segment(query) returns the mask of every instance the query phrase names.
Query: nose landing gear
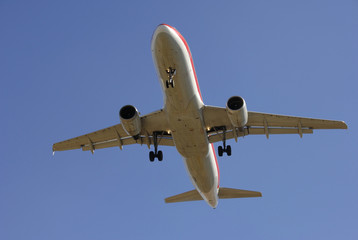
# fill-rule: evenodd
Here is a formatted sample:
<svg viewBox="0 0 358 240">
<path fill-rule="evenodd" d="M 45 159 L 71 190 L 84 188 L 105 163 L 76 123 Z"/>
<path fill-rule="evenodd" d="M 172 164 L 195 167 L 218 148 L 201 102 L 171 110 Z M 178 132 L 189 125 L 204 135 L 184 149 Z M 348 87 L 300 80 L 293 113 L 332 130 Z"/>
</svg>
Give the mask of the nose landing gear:
<svg viewBox="0 0 358 240">
<path fill-rule="evenodd" d="M 166 80 L 166 86 L 168 89 L 170 85 L 173 89 L 175 86 L 173 78 L 176 73 L 176 69 L 171 68 L 173 67 L 168 67 L 170 68 L 166 69 L 166 72 L 168 75 L 169 80 Z"/>
</svg>

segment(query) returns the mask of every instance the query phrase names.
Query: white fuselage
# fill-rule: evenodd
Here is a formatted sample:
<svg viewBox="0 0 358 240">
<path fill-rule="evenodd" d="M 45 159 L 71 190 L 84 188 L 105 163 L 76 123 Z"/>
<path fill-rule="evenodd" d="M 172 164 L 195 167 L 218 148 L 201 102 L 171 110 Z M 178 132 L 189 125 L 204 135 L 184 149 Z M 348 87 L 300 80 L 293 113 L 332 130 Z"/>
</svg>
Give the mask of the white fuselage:
<svg viewBox="0 0 358 240">
<path fill-rule="evenodd" d="M 218 202 L 219 176 L 219 170 L 213 145 L 209 143 L 205 126 L 202 114 L 203 103 L 196 75 L 190 50 L 187 43 L 180 33 L 174 28 L 168 25 L 163 24 L 158 26 L 153 35 L 151 47 L 153 59 L 164 94 L 164 107 L 172 136 L 176 147 L 179 153 L 183 156 L 186 167 L 193 184 L 206 202 L 210 205 L 215 208 Z M 167 88 L 166 81 L 169 79 L 166 70 L 170 67 L 177 70 L 173 78 L 175 86 Z"/>
</svg>

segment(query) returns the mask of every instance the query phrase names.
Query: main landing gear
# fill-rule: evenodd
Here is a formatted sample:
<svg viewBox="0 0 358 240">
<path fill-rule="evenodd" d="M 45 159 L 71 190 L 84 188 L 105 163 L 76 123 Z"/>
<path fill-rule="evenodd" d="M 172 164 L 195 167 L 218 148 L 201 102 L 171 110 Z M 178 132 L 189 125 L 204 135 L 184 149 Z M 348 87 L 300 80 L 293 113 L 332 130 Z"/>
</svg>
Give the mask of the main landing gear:
<svg viewBox="0 0 358 240">
<path fill-rule="evenodd" d="M 149 152 L 149 158 L 152 163 L 155 159 L 156 158 L 160 161 L 164 160 L 163 159 L 163 155 L 162 151 L 158 151 L 158 132 L 154 132 L 153 135 L 153 139 L 155 151 L 154 152 L 152 151 Z"/>
<path fill-rule="evenodd" d="M 219 146 L 218 149 L 218 154 L 220 157 L 223 156 L 224 151 L 227 155 L 227 156 L 231 156 L 231 146 L 229 145 L 226 146 L 226 129 L 225 127 L 221 130 L 223 130 L 223 146 Z"/>
<path fill-rule="evenodd" d="M 176 69 L 171 68 L 173 67 L 168 67 L 170 68 L 166 69 L 166 72 L 168 75 L 169 80 L 166 80 L 166 86 L 168 89 L 170 85 L 173 89 L 175 85 L 174 82 L 173 78 L 176 73 Z"/>
</svg>

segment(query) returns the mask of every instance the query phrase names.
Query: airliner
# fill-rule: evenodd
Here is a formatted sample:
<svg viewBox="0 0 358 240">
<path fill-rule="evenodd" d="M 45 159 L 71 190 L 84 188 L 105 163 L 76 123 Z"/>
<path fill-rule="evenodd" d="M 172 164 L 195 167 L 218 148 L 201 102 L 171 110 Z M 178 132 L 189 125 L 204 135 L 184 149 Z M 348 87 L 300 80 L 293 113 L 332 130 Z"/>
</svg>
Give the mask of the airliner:
<svg viewBox="0 0 358 240">
<path fill-rule="evenodd" d="M 316 129 L 347 129 L 347 125 L 342 121 L 338 121 L 308 118 L 263 113 L 248 111 L 245 100 L 239 96 L 231 96 L 224 107 L 209 106 L 204 104 L 200 90 L 191 52 L 185 39 L 173 26 L 162 24 L 156 28 L 152 37 L 151 46 L 153 60 L 164 97 L 164 106 L 160 110 L 141 116 L 136 108 L 131 105 L 123 106 L 119 112 L 120 123 L 91 133 L 53 144 L 53 152 L 76 149 L 80 149 L 94 153 L 94 150 L 111 147 L 118 147 L 122 150 L 123 146 L 133 144 L 147 145 L 148 149 L 154 148 L 149 154 L 149 159 L 152 163 L 156 158 L 159 162 L 163 160 L 163 152 L 157 149 L 161 146 L 174 146 L 183 158 L 189 176 L 196 189 L 166 198 L 164 202 L 169 203 L 204 200 L 213 208 L 217 208 L 218 199 L 254 197 L 262 197 L 261 192 L 221 187 L 219 166 L 213 143 L 219 142 L 223 143 L 217 148 L 218 156 L 231 155 L 231 146 L 226 144 L 227 140 L 233 139 L 237 142 L 238 138 L 250 135 L 265 135 L 267 139 L 271 134 L 297 134 L 302 138 L 303 134 L 311 134 Z"/>
</svg>

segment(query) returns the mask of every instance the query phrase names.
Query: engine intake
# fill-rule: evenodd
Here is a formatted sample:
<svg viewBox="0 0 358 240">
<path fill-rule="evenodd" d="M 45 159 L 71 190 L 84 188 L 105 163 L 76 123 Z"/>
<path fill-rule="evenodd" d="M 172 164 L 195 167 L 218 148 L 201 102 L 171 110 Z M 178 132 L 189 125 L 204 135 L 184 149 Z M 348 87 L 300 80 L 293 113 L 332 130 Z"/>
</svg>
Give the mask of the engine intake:
<svg viewBox="0 0 358 240">
<path fill-rule="evenodd" d="M 119 112 L 119 116 L 123 127 L 127 134 L 131 136 L 135 139 L 138 139 L 141 132 L 141 120 L 139 116 L 139 114 L 137 110 L 134 106 L 130 105 L 125 105 L 127 106 L 122 107 Z"/>
<path fill-rule="evenodd" d="M 246 124 L 248 120 L 248 114 L 245 100 L 241 97 L 237 96 L 233 96 L 227 101 L 226 108 L 229 120 L 234 127 L 244 127 Z"/>
</svg>

